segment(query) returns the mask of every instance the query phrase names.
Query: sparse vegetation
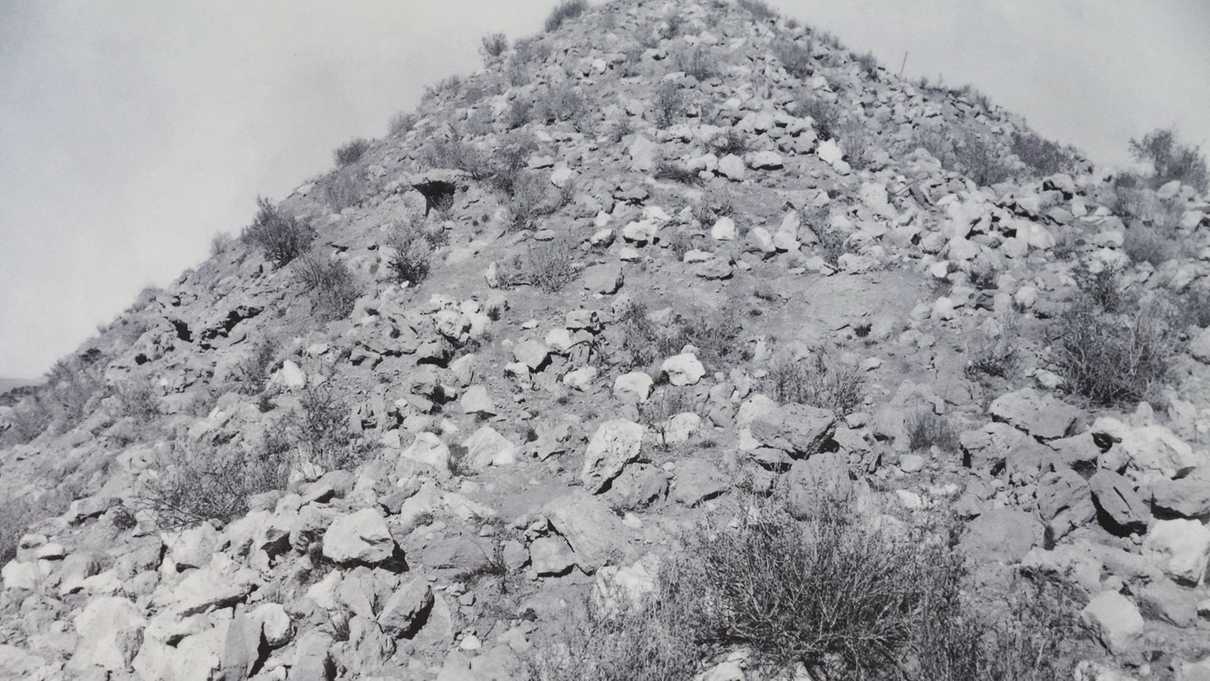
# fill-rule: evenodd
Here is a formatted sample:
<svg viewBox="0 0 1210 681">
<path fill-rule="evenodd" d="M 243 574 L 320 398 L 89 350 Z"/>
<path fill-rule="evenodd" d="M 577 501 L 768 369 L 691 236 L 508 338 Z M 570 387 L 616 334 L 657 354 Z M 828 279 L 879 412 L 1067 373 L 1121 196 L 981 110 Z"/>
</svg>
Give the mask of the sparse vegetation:
<svg viewBox="0 0 1210 681">
<path fill-rule="evenodd" d="M 765 380 L 767 388 L 777 401 L 783 403 L 798 403 L 830 410 L 841 416 L 852 413 L 863 403 L 865 396 L 865 377 L 859 368 L 838 362 L 820 351 L 807 359 L 798 359 L 785 355 L 775 357 L 768 369 L 768 374 Z"/>
<path fill-rule="evenodd" d="M 356 138 L 342 145 L 335 150 L 334 157 L 337 165 L 342 167 L 355 163 L 360 160 L 369 148 L 370 144 L 368 140 L 361 138 Z"/>
<path fill-rule="evenodd" d="M 447 96 L 455 95 L 461 90 L 463 83 L 462 78 L 457 75 L 451 75 L 430 85 L 426 86 L 422 97 L 422 101 L 427 102 L 440 99 Z"/>
<path fill-rule="evenodd" d="M 312 384 L 304 388 L 299 395 L 299 408 L 280 419 L 276 426 L 277 432 L 270 436 L 278 442 L 268 449 L 283 449 L 283 442 L 297 449 L 299 456 L 328 470 L 349 469 L 361 461 L 365 453 L 354 446 L 350 425 L 351 407 L 327 382 L 318 385 Z"/>
<path fill-rule="evenodd" d="M 743 132 L 733 127 L 729 127 L 714 141 L 717 152 L 721 157 L 730 154 L 741 156 L 746 153 L 751 149 L 751 144 L 747 135 Z"/>
<path fill-rule="evenodd" d="M 673 63 L 675 69 L 683 72 L 699 81 L 705 81 L 719 74 L 719 60 L 716 54 L 708 47 L 697 45 L 695 46 L 684 46 L 678 49 L 673 55 Z"/>
<path fill-rule="evenodd" d="M 513 259 L 501 275 L 505 284 L 509 286 L 529 285 L 537 287 L 550 294 L 560 290 L 577 276 L 579 269 L 576 265 L 576 243 L 569 235 L 548 241 L 531 244 L 523 255 Z"/>
<path fill-rule="evenodd" d="M 408 112 L 400 112 L 391 117 L 388 128 L 391 136 L 401 136 L 405 135 L 413 129 L 418 121 L 418 117 L 414 113 Z"/>
<path fill-rule="evenodd" d="M 879 66 L 877 59 L 872 52 L 866 52 L 862 54 L 854 56 L 854 60 L 860 67 L 863 72 L 870 78 L 877 78 Z"/>
<path fill-rule="evenodd" d="M 659 387 L 645 402 L 636 405 L 640 421 L 650 432 L 654 433 L 657 439 L 658 446 L 665 449 L 669 448 L 668 435 L 668 430 L 671 418 L 685 412 L 692 411 L 690 401 L 683 390 L 669 385 Z"/>
<path fill-rule="evenodd" d="M 559 30 L 567 20 L 576 18 L 582 15 L 588 8 L 588 4 L 586 0 L 562 0 L 552 11 L 545 21 L 545 29 L 547 33 Z"/>
<path fill-rule="evenodd" d="M 738 0 L 736 4 L 747 11 L 754 17 L 759 20 L 766 20 L 775 19 L 778 15 L 777 11 L 772 8 L 768 3 L 763 0 Z"/>
<path fill-rule="evenodd" d="M 312 252 L 300 260 L 296 275 L 305 288 L 311 293 L 318 318 L 324 321 L 330 321 L 346 317 L 351 311 L 360 293 L 352 273 L 343 261 L 327 258 L 316 252 Z"/>
<path fill-rule="evenodd" d="M 1136 225 L 1126 230 L 1124 237 L 1123 250 L 1135 262 L 1146 262 L 1157 268 L 1174 255 L 1172 243 L 1156 230 L 1142 225 Z"/>
<path fill-rule="evenodd" d="M 557 188 L 552 185 L 547 176 L 530 171 L 519 173 L 512 185 L 512 192 L 508 205 L 510 220 L 510 228 L 515 231 L 535 229 L 539 219 L 553 214 L 568 204 L 572 198 L 572 189 L 570 185 L 564 188 Z"/>
<path fill-rule="evenodd" d="M 30 522 L 34 521 L 36 513 L 34 507 L 26 498 L 12 498 L 0 500 L 0 565 L 6 564 L 15 557 L 20 539 Z"/>
<path fill-rule="evenodd" d="M 782 64 L 788 74 L 801 79 L 809 78 L 814 72 L 812 63 L 813 53 L 811 42 L 804 43 L 789 39 L 782 39 L 775 42 L 772 47 L 773 53 Z"/>
<path fill-rule="evenodd" d="M 1159 186 L 1171 181 L 1177 180 L 1201 193 L 1206 193 L 1208 186 L 1208 172 L 1205 158 L 1198 147 L 1183 143 L 1173 129 L 1155 129 L 1139 139 L 1131 139 L 1129 144 L 1131 153 L 1137 160 L 1148 163 L 1153 171 L 1150 179 L 1152 186 Z"/>
<path fill-rule="evenodd" d="M 803 90 L 796 99 L 797 115 L 811 117 L 814 123 L 814 129 L 821 140 L 834 139 L 839 131 L 841 117 L 839 111 L 835 105 L 816 96 L 808 90 Z"/>
<path fill-rule="evenodd" d="M 259 248 L 264 252 L 266 258 L 280 268 L 302 255 L 315 237 L 315 233 L 309 224 L 292 216 L 281 213 L 269 200 L 262 197 L 257 199 L 258 211 L 254 222 L 245 228 L 241 236 L 242 240 Z"/>
<path fill-rule="evenodd" d="M 251 451 L 239 446 L 225 446 L 207 447 L 199 444 L 176 441 L 169 451 L 160 456 L 140 496 L 140 501 L 156 513 L 160 525 L 166 528 L 186 527 L 208 520 L 228 521 L 247 512 L 249 495 L 285 487 L 290 466 L 287 453 L 263 450 Z"/>
<path fill-rule="evenodd" d="M 159 398 L 159 392 L 147 377 L 131 379 L 123 385 L 119 386 L 116 392 L 121 416 L 133 419 L 138 424 L 147 424 L 160 415 Z"/>
<path fill-rule="evenodd" d="M 533 109 L 534 115 L 548 123 L 563 122 L 569 122 L 579 131 L 585 127 L 588 114 L 584 98 L 581 94 L 569 80 L 565 80 L 550 87 L 536 102 Z"/>
<path fill-rule="evenodd" d="M 252 396 L 263 394 L 277 365 L 276 358 L 280 347 L 275 339 L 263 339 L 256 342 L 236 364 L 232 372 L 232 377 L 236 383 L 236 389 L 240 394 Z"/>
<path fill-rule="evenodd" d="M 425 234 L 411 225 L 402 225 L 393 229 L 387 245 L 395 250 L 388 263 L 396 281 L 414 286 L 420 284 L 429 275 L 431 254 L 434 247 Z"/>
<path fill-rule="evenodd" d="M 684 166 L 666 161 L 662 161 L 657 164 L 653 175 L 655 179 L 666 180 L 679 183 L 691 185 L 700 185 L 702 181 L 697 172 L 690 170 Z"/>
<path fill-rule="evenodd" d="M 1014 132 L 1012 138 L 1012 152 L 1029 168 L 1037 175 L 1048 176 L 1058 173 L 1069 172 L 1073 170 L 1075 163 L 1072 154 L 1056 143 L 1031 132 Z"/>
<path fill-rule="evenodd" d="M 966 377 L 974 381 L 982 376 L 998 378 L 1008 378 L 1013 375 L 1019 362 L 1019 322 L 1016 314 L 1006 314 L 1001 323 L 999 332 L 993 336 L 984 336 L 969 353 L 971 358 L 964 370 Z"/>
</svg>

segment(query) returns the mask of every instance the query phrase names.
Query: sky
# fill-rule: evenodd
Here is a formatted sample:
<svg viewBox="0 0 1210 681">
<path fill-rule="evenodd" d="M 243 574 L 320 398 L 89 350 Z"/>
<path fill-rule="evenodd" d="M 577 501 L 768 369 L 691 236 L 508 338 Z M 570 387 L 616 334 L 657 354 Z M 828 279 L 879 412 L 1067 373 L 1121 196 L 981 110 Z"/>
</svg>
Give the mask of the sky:
<svg viewBox="0 0 1210 681">
<path fill-rule="evenodd" d="M 536 32 L 555 0 L 207 0 L 125 0 L 119 3 L 82 0 L 0 0 L 0 337 L 0 376 L 34 378 L 131 303 L 142 287 L 169 284 L 182 270 L 203 260 L 216 232 L 236 233 L 252 216 L 256 195 L 278 197 L 331 164 L 331 150 L 349 138 L 382 136 L 392 113 L 413 109 L 426 83 L 477 69 L 479 36 L 497 30 L 514 37 Z M 1126 162 L 1126 140 L 1156 126 L 1175 126 L 1192 142 L 1210 147 L 1210 4 L 1200 0 L 912 0 L 770 0 L 785 13 L 832 32 L 857 51 L 871 50 L 895 71 L 906 57 L 905 76 L 941 76 L 950 84 L 972 83 L 998 103 L 1024 115 L 1042 134 L 1080 146 L 1100 164 Z"/>
</svg>

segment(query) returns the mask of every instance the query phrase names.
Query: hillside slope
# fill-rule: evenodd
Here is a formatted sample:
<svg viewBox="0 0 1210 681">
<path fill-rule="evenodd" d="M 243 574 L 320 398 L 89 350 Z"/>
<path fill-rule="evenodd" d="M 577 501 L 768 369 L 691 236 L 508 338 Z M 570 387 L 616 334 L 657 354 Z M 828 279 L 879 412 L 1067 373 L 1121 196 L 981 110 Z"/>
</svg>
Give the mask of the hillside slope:
<svg viewBox="0 0 1210 681">
<path fill-rule="evenodd" d="M 979 652 L 986 678 L 1046 678 L 1079 664 L 1080 679 L 1195 678 L 1207 670 L 1210 455 L 1202 443 L 1210 424 L 1210 202 L 1178 181 L 1157 187 L 1106 176 L 975 93 L 910 84 L 825 36 L 751 3 L 619 1 L 556 21 L 543 36 L 485 47 L 485 71 L 433 85 L 416 112 L 397 118 L 388 137 L 342 148 L 338 165 L 261 210 L 240 240 L 216 240 L 213 256 L 163 289 L 146 290 L 126 312 L 56 366 L 42 389 L 0 412 L 3 590 L 0 594 L 0 676 L 37 679 L 628 678 L 857 678 L 851 649 L 806 644 L 763 620 L 744 629 L 743 608 L 667 591 L 678 576 L 705 584 L 786 584 L 796 572 L 756 549 L 820 545 L 761 532 L 763 513 L 817 541 L 833 526 L 901 552 L 883 564 L 855 550 L 830 577 L 887 575 L 897 592 L 951 573 L 953 602 L 1007 618 L 1026 671 Z M 931 648 L 918 646 L 927 619 L 909 619 L 858 658 L 883 673 L 941 679 Z M 681 599 L 730 623 L 666 646 L 660 617 Z M 1046 613 L 1024 612 L 1020 594 L 1063 594 Z M 946 610 L 928 598 L 903 601 L 914 618 Z M 752 560 L 721 554 L 735 537 L 751 541 Z M 845 587 L 881 594 L 879 579 Z"/>
</svg>

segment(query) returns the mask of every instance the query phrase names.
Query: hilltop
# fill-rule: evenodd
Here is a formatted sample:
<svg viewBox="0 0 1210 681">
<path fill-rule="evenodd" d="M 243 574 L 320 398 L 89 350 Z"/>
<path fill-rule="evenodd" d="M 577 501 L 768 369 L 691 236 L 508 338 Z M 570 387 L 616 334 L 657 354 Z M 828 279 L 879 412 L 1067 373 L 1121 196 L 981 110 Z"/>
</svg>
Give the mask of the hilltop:
<svg viewBox="0 0 1210 681">
<path fill-rule="evenodd" d="M 277 202 L 263 200 L 238 238 L 216 238 L 209 258 L 162 289 L 149 289 L 12 406 L 0 406 L 0 563 L 0 675 L 31 679 L 704 679 L 1195 679 L 1209 673 L 1210 455 L 1210 204 L 1201 154 L 1162 131 L 1134 142 L 1152 174 L 1105 173 L 1073 149 L 1045 139 L 975 90 L 907 81 L 828 36 L 755 2 L 618 0 L 596 8 L 564 1 L 535 38 L 485 37 L 483 71 L 434 83 L 416 110 L 397 115 L 384 139 L 351 141 L 335 152 L 336 164 Z"/>
</svg>

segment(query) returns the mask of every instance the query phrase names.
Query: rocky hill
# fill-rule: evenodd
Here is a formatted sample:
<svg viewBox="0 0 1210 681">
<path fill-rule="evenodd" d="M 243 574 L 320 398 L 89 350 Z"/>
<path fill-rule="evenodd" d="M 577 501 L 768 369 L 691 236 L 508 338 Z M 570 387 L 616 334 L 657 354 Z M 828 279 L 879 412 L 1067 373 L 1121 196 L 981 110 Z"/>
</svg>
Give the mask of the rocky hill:
<svg viewBox="0 0 1210 681">
<path fill-rule="evenodd" d="M 1210 454 L 1203 443 L 1210 426 L 1210 208 L 1202 176 L 1156 161 L 1154 176 L 1101 173 L 1075 151 L 1045 140 L 976 91 L 908 82 L 827 36 L 754 2 L 620 0 L 596 8 L 565 1 L 536 38 L 484 40 L 484 71 L 440 82 L 380 140 L 355 140 L 337 151 L 337 165 L 276 203 L 265 201 L 239 239 L 216 238 L 210 258 L 163 289 L 150 289 L 15 405 L 0 407 L 0 563 L 0 677 L 28 679 L 711 679 L 1200 679 L 1210 677 Z"/>
</svg>

